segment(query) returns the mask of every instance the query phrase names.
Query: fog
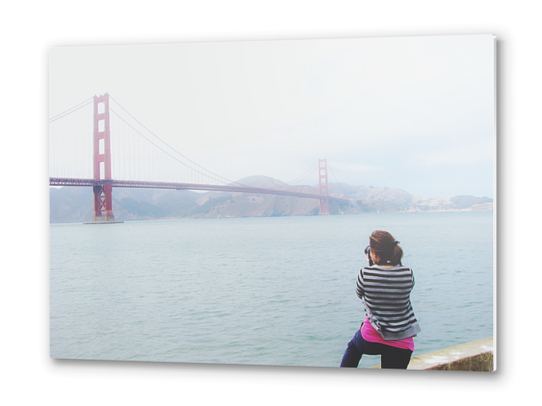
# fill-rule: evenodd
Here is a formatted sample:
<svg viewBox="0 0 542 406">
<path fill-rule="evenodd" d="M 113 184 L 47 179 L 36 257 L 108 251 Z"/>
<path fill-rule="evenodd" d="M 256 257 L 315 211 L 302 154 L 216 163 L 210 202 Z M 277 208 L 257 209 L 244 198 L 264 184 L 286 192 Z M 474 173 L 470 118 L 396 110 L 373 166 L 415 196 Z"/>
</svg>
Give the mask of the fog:
<svg viewBox="0 0 542 406">
<path fill-rule="evenodd" d="M 253 175 L 266 175 L 287 182 L 300 176 L 316 164 L 319 158 L 328 158 L 330 184 L 337 181 L 355 185 L 396 187 L 423 197 L 448 197 L 458 195 L 493 196 L 495 125 L 495 38 L 490 35 L 416 37 L 181 43 L 177 44 L 68 47 L 51 48 L 49 58 L 49 117 L 53 116 L 93 96 L 108 93 L 150 130 L 181 153 L 211 171 L 233 180 Z M 314 179 L 306 178 L 304 183 L 314 185 L 318 181 L 316 173 Z"/>
</svg>

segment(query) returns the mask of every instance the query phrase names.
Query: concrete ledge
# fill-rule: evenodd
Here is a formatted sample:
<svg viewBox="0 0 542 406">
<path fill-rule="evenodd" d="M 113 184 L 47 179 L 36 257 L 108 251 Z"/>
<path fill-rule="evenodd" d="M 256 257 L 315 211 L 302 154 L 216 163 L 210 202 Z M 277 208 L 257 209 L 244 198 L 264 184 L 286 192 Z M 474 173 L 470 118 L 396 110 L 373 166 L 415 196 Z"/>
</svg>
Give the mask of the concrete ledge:
<svg viewBox="0 0 542 406">
<path fill-rule="evenodd" d="M 413 357 L 408 367 L 409 370 L 437 370 L 460 371 L 468 371 L 491 372 L 495 370 L 493 359 L 494 348 L 493 343 L 493 338 L 487 338 L 458 346 L 431 353 Z"/>
</svg>

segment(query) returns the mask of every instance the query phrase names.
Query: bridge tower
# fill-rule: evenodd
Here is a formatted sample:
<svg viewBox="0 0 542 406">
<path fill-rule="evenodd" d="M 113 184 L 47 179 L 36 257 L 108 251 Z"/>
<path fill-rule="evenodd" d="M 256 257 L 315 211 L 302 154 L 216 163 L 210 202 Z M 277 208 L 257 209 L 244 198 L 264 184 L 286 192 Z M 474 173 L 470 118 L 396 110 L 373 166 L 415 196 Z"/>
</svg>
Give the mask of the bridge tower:
<svg viewBox="0 0 542 406">
<path fill-rule="evenodd" d="M 100 96 L 94 96 L 93 135 L 93 177 L 95 182 L 93 187 L 94 197 L 94 210 L 92 223 L 115 222 L 112 207 L 111 163 L 110 134 L 109 95 L 107 94 Z"/>
<path fill-rule="evenodd" d="M 319 194 L 322 196 L 328 196 L 328 187 L 327 164 L 327 159 L 319 159 Z M 320 199 L 320 214 L 328 215 L 330 214 L 329 209 L 329 199 Z"/>
</svg>

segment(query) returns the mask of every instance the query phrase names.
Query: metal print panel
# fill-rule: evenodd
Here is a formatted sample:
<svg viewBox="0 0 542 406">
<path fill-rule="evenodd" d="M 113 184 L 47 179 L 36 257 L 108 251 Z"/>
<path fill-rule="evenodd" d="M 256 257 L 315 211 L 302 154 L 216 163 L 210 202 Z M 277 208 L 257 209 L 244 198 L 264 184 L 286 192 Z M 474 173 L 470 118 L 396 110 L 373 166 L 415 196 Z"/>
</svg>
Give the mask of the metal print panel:
<svg viewBox="0 0 542 406">
<path fill-rule="evenodd" d="M 69 47 L 51 48 L 49 58 L 50 292 L 50 357 L 57 359 L 144 361 L 188 363 L 372 368 L 494 370 L 495 300 L 495 38 L 491 35 L 256 41 Z"/>
</svg>

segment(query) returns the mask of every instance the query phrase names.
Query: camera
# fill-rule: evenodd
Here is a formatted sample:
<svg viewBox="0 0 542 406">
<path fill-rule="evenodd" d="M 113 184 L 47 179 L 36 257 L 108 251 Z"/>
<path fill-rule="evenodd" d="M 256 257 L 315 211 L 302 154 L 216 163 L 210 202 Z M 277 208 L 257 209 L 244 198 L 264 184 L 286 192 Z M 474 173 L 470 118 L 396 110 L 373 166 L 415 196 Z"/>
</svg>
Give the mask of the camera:
<svg viewBox="0 0 542 406">
<path fill-rule="evenodd" d="M 374 265 L 374 264 L 370 255 L 370 245 L 368 245 L 365 249 L 365 251 L 364 251 L 367 256 L 368 254 L 369 260 L 369 264 L 370 266 Z"/>
</svg>

